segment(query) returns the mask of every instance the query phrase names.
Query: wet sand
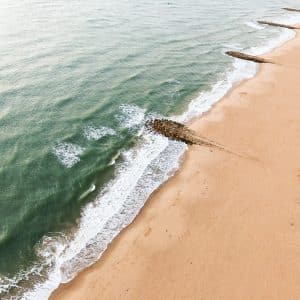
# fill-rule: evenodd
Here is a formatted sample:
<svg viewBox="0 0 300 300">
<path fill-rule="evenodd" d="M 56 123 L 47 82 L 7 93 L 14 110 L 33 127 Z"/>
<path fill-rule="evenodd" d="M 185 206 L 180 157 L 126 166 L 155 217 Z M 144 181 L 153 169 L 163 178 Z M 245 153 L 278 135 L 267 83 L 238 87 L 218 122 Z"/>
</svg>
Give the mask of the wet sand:
<svg viewBox="0 0 300 300">
<path fill-rule="evenodd" d="M 192 128 L 202 135 L 210 138 L 241 154 L 257 158 L 247 159 L 218 150 L 199 146 L 190 146 L 179 171 L 152 196 L 134 222 L 117 237 L 98 262 L 77 276 L 74 280 L 55 291 L 51 299 L 67 300 L 116 299 L 188 299 L 207 300 L 300 299 L 300 86 L 300 36 L 265 56 L 279 63 L 262 65 L 256 77 L 242 83 L 234 89 L 208 113 L 192 122 Z"/>
</svg>

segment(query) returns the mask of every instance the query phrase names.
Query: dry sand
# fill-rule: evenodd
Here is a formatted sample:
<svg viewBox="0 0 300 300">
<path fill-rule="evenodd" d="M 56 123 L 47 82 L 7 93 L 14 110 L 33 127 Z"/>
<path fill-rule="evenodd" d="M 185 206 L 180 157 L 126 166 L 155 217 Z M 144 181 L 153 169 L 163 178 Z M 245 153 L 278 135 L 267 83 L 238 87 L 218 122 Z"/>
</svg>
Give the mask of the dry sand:
<svg viewBox="0 0 300 300">
<path fill-rule="evenodd" d="M 179 172 L 156 192 L 133 223 L 118 236 L 98 262 L 80 274 L 70 283 L 62 286 L 53 294 L 52 299 L 66 300 L 117 299 L 144 300 L 149 299 L 246 300 L 261 299 L 300 300 L 300 92 L 300 36 L 294 39 L 265 57 L 273 59 L 282 65 L 263 65 L 256 77 L 240 84 L 207 114 L 192 122 L 192 127 L 204 136 L 211 138 L 242 154 L 253 156 L 258 160 L 245 159 L 218 150 L 192 145 L 186 155 Z"/>
</svg>

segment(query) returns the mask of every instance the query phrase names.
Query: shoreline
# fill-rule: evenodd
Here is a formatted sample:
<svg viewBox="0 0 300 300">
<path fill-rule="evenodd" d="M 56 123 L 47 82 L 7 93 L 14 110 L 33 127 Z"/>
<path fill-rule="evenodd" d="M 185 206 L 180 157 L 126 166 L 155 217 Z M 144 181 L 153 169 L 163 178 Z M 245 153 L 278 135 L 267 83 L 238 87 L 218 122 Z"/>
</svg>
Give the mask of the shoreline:
<svg viewBox="0 0 300 300">
<path fill-rule="evenodd" d="M 109 265 L 114 266 L 122 264 L 124 269 L 126 262 L 122 262 L 122 258 L 118 264 L 117 261 L 118 257 L 126 256 L 127 251 L 134 251 L 134 242 L 138 247 L 142 243 L 141 238 L 146 238 L 154 235 L 153 230 L 154 226 L 148 227 L 149 222 L 157 224 L 162 221 L 160 217 L 157 221 L 154 216 L 157 212 L 162 214 L 162 209 L 166 209 L 165 204 L 153 203 L 154 202 L 159 202 L 158 199 L 166 196 L 167 200 L 169 195 L 174 193 L 169 190 L 174 190 L 174 183 L 180 186 L 182 174 L 189 173 L 184 169 L 192 169 L 189 165 L 190 161 L 194 159 L 195 153 L 200 152 L 201 159 L 206 160 L 204 166 L 215 163 L 216 158 L 211 156 L 223 157 L 231 162 L 234 158 L 229 158 L 223 153 L 218 153 L 218 151 L 213 151 L 214 155 L 211 154 L 210 150 L 204 148 L 196 149 L 193 145 L 184 155 L 184 159 L 175 175 L 166 182 L 162 184 L 160 188 L 153 193 L 133 223 L 123 230 L 104 253 L 99 261 L 79 274 L 69 283 L 61 285 L 52 295 L 50 299 L 63 299 L 72 296 L 72 299 L 81 299 L 79 294 L 75 294 L 75 288 L 79 292 L 84 292 L 88 286 L 89 293 L 88 297 L 85 293 L 85 299 L 97 299 L 96 295 L 100 295 L 91 290 L 91 285 L 85 280 L 93 275 L 96 277 L 100 274 L 104 275 L 103 281 L 105 278 L 105 271 L 101 271 L 102 268 L 109 269 Z M 245 100 L 241 100 L 240 103 L 234 103 L 237 101 L 230 100 L 238 90 L 242 89 L 248 84 L 252 85 L 253 81 L 259 81 L 265 72 L 269 72 L 268 68 L 273 69 L 273 66 L 261 66 L 254 77 L 244 80 L 231 88 L 221 100 L 214 104 L 208 112 L 203 114 L 200 118 L 195 117 L 191 123 L 192 128 L 200 132 L 204 132 L 207 130 L 206 126 L 211 127 L 207 123 L 223 123 L 224 106 L 230 105 L 237 106 L 241 105 L 241 107 L 234 107 L 232 110 L 244 108 Z M 263 56 L 271 57 L 278 55 L 278 52 L 284 52 L 289 47 L 294 48 L 289 44 L 300 44 L 298 33 L 294 38 L 288 41 L 280 47 L 275 49 L 270 53 Z M 161 241 L 162 235 L 158 239 L 154 238 L 153 244 L 168 248 L 170 247 L 170 242 Z M 179 237 L 182 230 L 182 224 L 176 229 L 176 224 L 172 223 L 175 220 L 171 219 L 173 235 Z M 146 299 L 153 299 L 147 298 L 146 294 L 132 294 L 121 294 L 129 299 L 137 299 L 137 295 Z M 111 282 L 111 289 L 114 289 L 115 285 L 123 291 L 122 285 L 115 282 Z M 181 214 L 179 206 L 175 205 L 176 208 L 175 219 L 178 218 L 177 214 Z M 132 274 L 129 276 L 131 284 L 137 278 L 133 278 L 138 274 Z M 99 281 L 99 287 L 95 288 L 99 292 L 104 283 Z M 218 132 L 209 128 L 208 132 L 212 131 L 217 136 Z M 103 299 L 115 299 L 114 296 L 108 296 Z M 111 290 L 108 295 L 115 295 L 113 290 Z M 149 210 L 153 215 L 149 220 Z M 128 239 L 133 242 L 133 246 L 126 240 Z M 151 247 L 152 243 L 147 242 L 147 245 Z M 107 286 L 110 286 L 108 280 L 106 279 Z M 160 234 L 165 235 L 170 230 Z M 226 144 L 221 140 L 216 140 L 219 142 Z M 124 281 L 124 274 L 120 274 Z M 196 174 L 203 171 L 197 170 Z M 95 285 L 95 280 L 90 283 Z M 214 136 L 209 135 L 210 138 L 214 138 Z M 117 254 L 112 255 L 113 252 L 117 252 Z M 172 241 L 173 244 L 179 241 Z M 217 298 L 207 298 L 210 299 L 219 299 Z M 127 271 L 130 270 L 127 265 Z M 246 98 L 247 94 L 242 97 Z M 152 274 L 151 271 L 148 276 Z M 199 163 L 198 158 L 196 161 Z"/>
</svg>

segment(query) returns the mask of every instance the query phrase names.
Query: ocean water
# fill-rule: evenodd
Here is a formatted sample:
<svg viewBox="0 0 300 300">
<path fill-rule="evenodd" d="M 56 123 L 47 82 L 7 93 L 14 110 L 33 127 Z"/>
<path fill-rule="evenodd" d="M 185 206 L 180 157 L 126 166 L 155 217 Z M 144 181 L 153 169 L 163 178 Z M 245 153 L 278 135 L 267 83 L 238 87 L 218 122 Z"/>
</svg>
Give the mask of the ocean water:
<svg viewBox="0 0 300 300">
<path fill-rule="evenodd" d="M 186 149 L 185 145 L 148 132 L 144 127 L 145 121 L 156 116 L 168 117 L 183 122 L 206 111 L 235 84 L 254 75 L 257 69 L 256 64 L 235 60 L 223 54 L 228 50 L 240 50 L 256 54 L 264 53 L 293 37 L 292 31 L 258 25 L 255 20 L 262 19 L 292 23 L 300 22 L 300 14 L 283 11 L 282 6 L 295 7 L 295 1 L 263 0 L 240 1 L 224 0 L 159 0 L 101 0 L 72 1 L 62 0 L 18 0 L 14 1 L 2 0 L 0 4 L 0 262 L 0 299 L 46 299 L 59 283 L 69 281 L 80 271 L 98 259 L 114 237 L 134 219 L 152 192 L 175 172 Z"/>
</svg>

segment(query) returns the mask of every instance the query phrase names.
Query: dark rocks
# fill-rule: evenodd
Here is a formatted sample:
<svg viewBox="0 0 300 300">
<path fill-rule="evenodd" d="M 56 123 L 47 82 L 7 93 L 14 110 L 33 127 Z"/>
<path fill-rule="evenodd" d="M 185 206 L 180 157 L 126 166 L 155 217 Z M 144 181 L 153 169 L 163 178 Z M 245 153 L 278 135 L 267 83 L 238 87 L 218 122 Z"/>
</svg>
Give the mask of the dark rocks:
<svg viewBox="0 0 300 300">
<path fill-rule="evenodd" d="M 236 51 L 227 51 L 226 54 L 235 58 L 244 59 L 242 60 L 252 61 L 258 63 L 273 63 L 273 62 L 264 58 L 257 56 L 250 55 Z"/>
<path fill-rule="evenodd" d="M 282 8 L 285 10 L 293 12 L 300 12 L 300 9 L 286 8 Z"/>
<path fill-rule="evenodd" d="M 185 143 L 189 145 L 198 145 L 216 148 L 220 150 L 224 151 L 243 158 L 252 159 L 256 159 L 248 156 L 242 155 L 238 153 L 232 151 L 221 144 L 207 138 L 197 135 L 194 131 L 190 129 L 185 125 L 171 120 L 165 119 L 155 119 L 146 122 L 146 127 L 150 130 L 165 136 L 170 139 L 180 141 Z"/>
<path fill-rule="evenodd" d="M 181 141 L 187 144 L 197 144 L 199 141 L 195 139 L 194 132 L 186 127 L 186 126 L 180 123 L 166 119 L 156 119 L 146 122 L 146 126 L 150 129 L 171 139 Z"/>
<path fill-rule="evenodd" d="M 291 29 L 300 29 L 300 28 L 290 25 L 283 24 L 277 23 L 266 21 L 258 21 L 259 24 L 268 25 L 276 27 L 279 27 Z"/>
<path fill-rule="evenodd" d="M 196 144 L 197 145 L 203 145 L 215 147 L 226 150 L 223 146 L 213 141 L 203 137 L 198 136 L 193 130 L 189 129 L 186 125 L 173 121 L 166 119 L 156 119 L 146 122 L 146 127 L 155 132 L 165 136 L 171 139 L 183 142 L 190 145 Z"/>
</svg>

